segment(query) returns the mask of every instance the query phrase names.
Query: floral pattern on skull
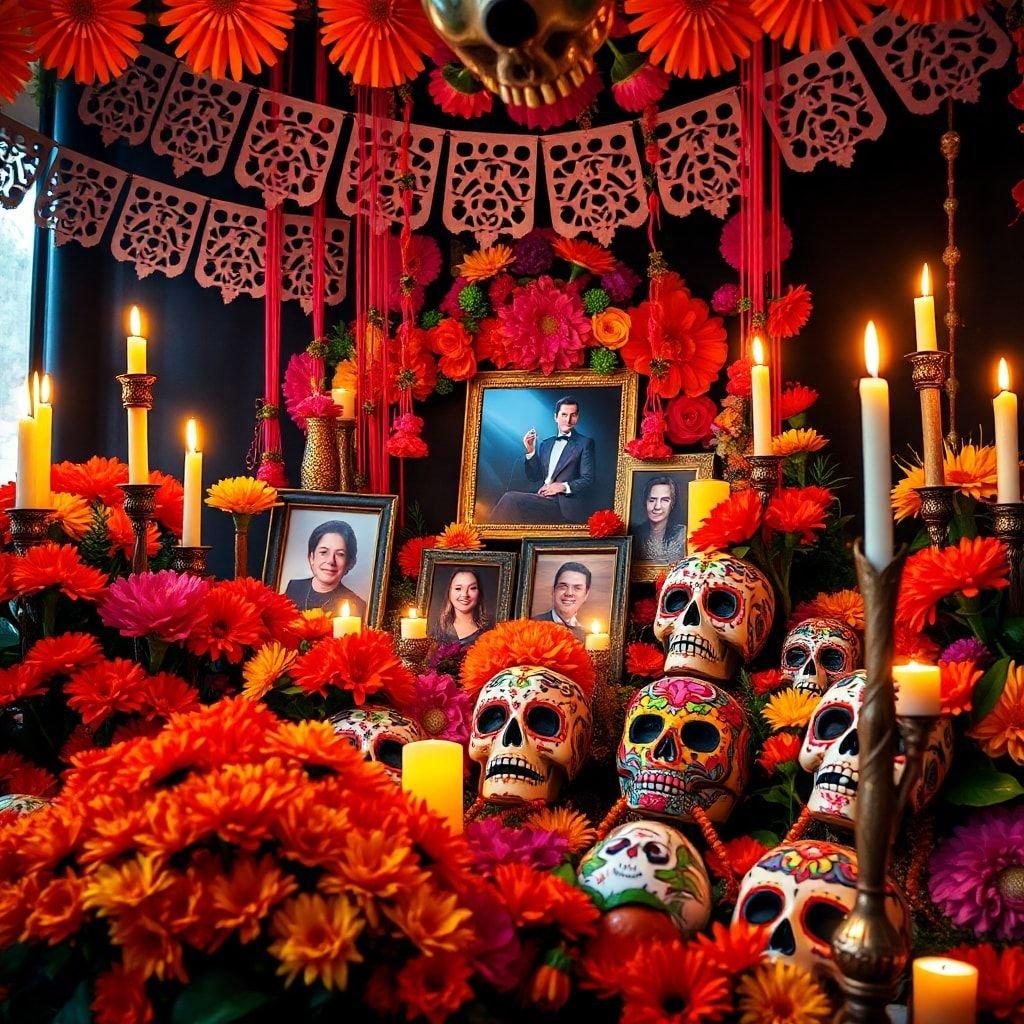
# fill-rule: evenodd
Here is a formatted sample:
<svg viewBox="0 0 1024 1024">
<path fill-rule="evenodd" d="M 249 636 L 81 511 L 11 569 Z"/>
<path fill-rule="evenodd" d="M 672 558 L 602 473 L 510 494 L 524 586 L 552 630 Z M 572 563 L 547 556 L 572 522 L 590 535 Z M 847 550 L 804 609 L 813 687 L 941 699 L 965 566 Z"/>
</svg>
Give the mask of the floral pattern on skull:
<svg viewBox="0 0 1024 1024">
<path fill-rule="evenodd" d="M 420 729 L 415 721 L 387 706 L 369 704 L 340 712 L 328 719 L 335 732 L 346 737 L 356 749 L 362 751 L 367 761 L 381 763 L 389 777 L 398 785 L 401 781 L 402 759 L 402 748 L 408 743 L 424 738 Z"/>
<path fill-rule="evenodd" d="M 858 633 L 841 621 L 825 618 L 811 618 L 800 623 L 788 632 L 783 645 L 781 659 L 781 676 L 784 681 L 799 691 L 820 694 L 839 679 L 852 673 L 862 665 L 862 645 Z"/>
</svg>

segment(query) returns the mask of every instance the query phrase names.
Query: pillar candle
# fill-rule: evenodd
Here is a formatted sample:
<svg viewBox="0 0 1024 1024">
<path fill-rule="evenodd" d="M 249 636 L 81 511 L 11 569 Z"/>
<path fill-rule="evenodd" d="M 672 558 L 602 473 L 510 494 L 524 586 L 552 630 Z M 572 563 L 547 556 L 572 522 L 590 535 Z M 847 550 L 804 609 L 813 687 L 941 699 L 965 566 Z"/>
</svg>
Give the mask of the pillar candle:
<svg viewBox="0 0 1024 1024">
<path fill-rule="evenodd" d="M 18 441 L 15 508 L 38 508 L 38 497 L 37 478 L 34 472 L 35 453 L 37 445 L 37 423 L 32 413 L 32 395 L 29 383 L 26 379 L 24 395 L 21 400 L 23 408 L 18 419 Z"/>
<path fill-rule="evenodd" d="M 600 622 L 596 620 L 592 623 L 591 631 L 585 636 L 585 649 L 589 651 L 606 651 L 610 649 L 610 634 L 602 630 Z"/>
<path fill-rule="evenodd" d="M 413 798 L 425 801 L 429 809 L 446 819 L 453 833 L 460 834 L 463 830 L 463 749 L 461 744 L 448 740 L 428 739 L 408 743 L 402 749 L 402 788 Z"/>
<path fill-rule="evenodd" d="M 199 547 L 201 543 L 202 473 L 203 454 L 198 448 L 197 428 L 195 419 L 189 419 L 186 430 L 187 446 L 184 458 L 184 473 L 183 522 L 181 544 L 185 547 Z"/>
<path fill-rule="evenodd" d="M 127 374 L 145 374 L 147 370 L 147 339 L 141 335 L 141 315 L 137 306 L 132 306 L 129 317 L 130 325 L 130 334 L 127 340 Z"/>
<path fill-rule="evenodd" d="M 361 633 L 362 623 L 360 616 L 351 614 L 350 603 L 346 600 L 342 604 L 338 615 L 333 618 L 332 623 L 333 636 L 337 638 L 347 635 Z"/>
<path fill-rule="evenodd" d="M 333 402 L 341 409 L 340 416 L 341 419 L 355 419 L 355 393 L 344 388 L 332 388 L 331 393 Z"/>
<path fill-rule="evenodd" d="M 914 717 L 928 717 L 940 715 L 942 709 L 940 675 L 939 666 L 922 664 L 912 661 L 906 664 L 892 666 L 892 672 L 896 690 L 896 713 L 901 716 Z"/>
<path fill-rule="evenodd" d="M 691 480 L 688 485 L 687 526 L 687 536 L 691 535 L 702 526 L 715 506 L 725 501 L 730 497 L 731 489 L 728 481 L 713 479 Z"/>
<path fill-rule="evenodd" d="M 32 507 L 43 508 L 51 508 L 53 504 L 51 488 L 52 436 L 52 386 L 50 374 L 44 375 L 40 388 L 38 374 L 34 374 L 33 387 L 36 439 L 33 455 L 32 471 L 34 478 L 38 504 Z"/>
<path fill-rule="evenodd" d="M 1018 401 L 1016 393 L 1010 390 L 1009 370 L 1005 359 L 1000 359 L 998 375 L 999 392 L 993 400 L 995 424 L 995 440 L 997 459 L 997 502 L 1002 503 L 1020 502 L 1021 498 L 1020 484 L 1018 426 Z"/>
<path fill-rule="evenodd" d="M 921 296 L 914 299 L 916 335 L 916 345 L 918 351 L 937 351 L 937 343 L 934 299 L 932 292 L 928 264 L 924 263 L 922 271 L 921 282 Z"/>
<path fill-rule="evenodd" d="M 425 639 L 426 635 L 427 623 L 425 618 L 419 617 L 417 609 L 411 608 L 407 611 L 407 616 L 402 618 L 400 624 L 400 634 L 402 639 L 410 640 L 413 639 Z"/>
<path fill-rule="evenodd" d="M 975 1024 L 977 1017 L 977 999 L 978 969 L 972 965 L 952 959 L 939 957 L 922 957 L 913 961 L 913 1020 L 922 1024 Z"/>
<path fill-rule="evenodd" d="M 865 333 L 864 347 L 866 364 L 870 376 L 860 379 L 859 386 L 862 414 L 862 442 L 864 473 L 864 496 L 865 516 L 864 553 L 870 563 L 880 572 L 893 560 L 893 520 L 890 502 L 891 476 L 889 393 L 887 381 L 878 377 L 880 356 L 877 332 L 873 321 L 869 321 Z"/>
<path fill-rule="evenodd" d="M 764 355 L 763 344 L 759 336 L 754 336 L 752 343 L 752 351 L 754 364 L 751 369 L 752 410 L 753 426 L 753 455 L 764 456 L 772 454 L 772 429 L 770 375 L 769 367 L 764 364 Z"/>
</svg>

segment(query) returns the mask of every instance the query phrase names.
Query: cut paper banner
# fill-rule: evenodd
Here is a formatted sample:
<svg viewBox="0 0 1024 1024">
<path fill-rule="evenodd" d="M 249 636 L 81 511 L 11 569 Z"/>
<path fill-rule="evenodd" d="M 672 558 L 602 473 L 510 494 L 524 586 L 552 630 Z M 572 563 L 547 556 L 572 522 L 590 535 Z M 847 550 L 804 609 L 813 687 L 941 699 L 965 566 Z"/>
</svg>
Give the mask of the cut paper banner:
<svg viewBox="0 0 1024 1024">
<path fill-rule="evenodd" d="M 37 226 L 54 230 L 55 244 L 59 246 L 74 240 L 86 248 L 95 247 L 102 238 L 126 181 L 130 177 L 127 173 L 69 150 L 60 148 L 36 201 L 35 216 Z"/>
<path fill-rule="evenodd" d="M 55 147 L 51 140 L 0 113 L 0 207 L 11 210 L 16 209 L 46 171 Z"/>
<path fill-rule="evenodd" d="M 230 303 L 241 294 L 260 299 L 265 295 L 264 240 L 266 224 L 266 214 L 264 210 L 216 201 L 211 201 L 199 249 L 196 268 L 196 279 L 203 287 L 218 287 L 224 303 Z"/>
</svg>

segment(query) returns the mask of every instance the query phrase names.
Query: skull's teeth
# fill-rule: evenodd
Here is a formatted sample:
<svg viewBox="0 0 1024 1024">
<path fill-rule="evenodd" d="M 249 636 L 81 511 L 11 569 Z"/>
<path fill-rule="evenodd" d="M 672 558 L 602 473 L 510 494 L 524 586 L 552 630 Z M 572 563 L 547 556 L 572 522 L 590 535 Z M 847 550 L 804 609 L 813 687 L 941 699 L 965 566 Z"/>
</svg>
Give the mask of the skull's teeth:
<svg viewBox="0 0 1024 1024">
<path fill-rule="evenodd" d="M 544 782 L 544 777 L 536 771 L 532 764 L 523 757 L 512 755 L 504 755 L 493 760 L 487 767 L 487 779 L 499 777 L 523 779 L 536 782 Z"/>
<path fill-rule="evenodd" d="M 692 635 L 682 635 L 671 638 L 668 654 L 692 657 L 699 657 L 711 661 L 718 660 L 715 652 L 710 643 L 700 636 Z"/>
</svg>

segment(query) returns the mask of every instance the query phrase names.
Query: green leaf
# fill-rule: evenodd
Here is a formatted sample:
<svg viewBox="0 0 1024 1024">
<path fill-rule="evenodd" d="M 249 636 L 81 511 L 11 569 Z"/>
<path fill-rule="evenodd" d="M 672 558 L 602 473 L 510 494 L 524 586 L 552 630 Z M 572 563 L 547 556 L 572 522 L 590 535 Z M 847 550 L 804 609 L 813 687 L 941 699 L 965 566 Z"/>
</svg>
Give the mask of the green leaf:
<svg viewBox="0 0 1024 1024">
<path fill-rule="evenodd" d="M 211 972 L 200 977 L 181 993 L 175 1002 L 172 1015 L 172 1024 L 227 1024 L 239 1020 L 269 1002 L 269 996 L 264 993 L 246 990 L 240 977 L 224 972 Z"/>
<path fill-rule="evenodd" d="M 791 795 L 789 787 L 784 785 L 774 785 L 761 794 L 766 801 L 784 806 L 788 808 L 791 802 Z"/>
<path fill-rule="evenodd" d="M 1024 648 L 1024 617 L 1011 617 L 1004 620 L 1002 624 L 1002 630 L 1004 635 L 1015 647 Z"/>
<path fill-rule="evenodd" d="M 1002 803 L 1024 794 L 1024 788 L 1014 776 L 1000 771 L 990 764 L 974 766 L 947 784 L 944 794 L 947 801 L 956 805 L 976 807 L 984 807 Z"/>
<path fill-rule="evenodd" d="M 771 850 L 781 842 L 780 837 L 775 833 L 769 830 L 756 830 L 751 833 L 751 837 Z"/>
<path fill-rule="evenodd" d="M 83 980 L 76 988 L 74 993 L 53 1019 L 53 1024 L 91 1024 L 93 1019 L 90 1004 L 90 993 L 88 981 Z"/>
<path fill-rule="evenodd" d="M 732 554 L 738 558 L 745 558 L 750 550 L 750 545 L 738 545 L 732 549 Z"/>
<path fill-rule="evenodd" d="M 995 662 L 985 673 L 976 685 L 973 695 L 973 718 L 975 722 L 982 720 L 994 708 L 1002 693 L 1005 685 L 1010 659 L 1004 657 Z"/>
</svg>

